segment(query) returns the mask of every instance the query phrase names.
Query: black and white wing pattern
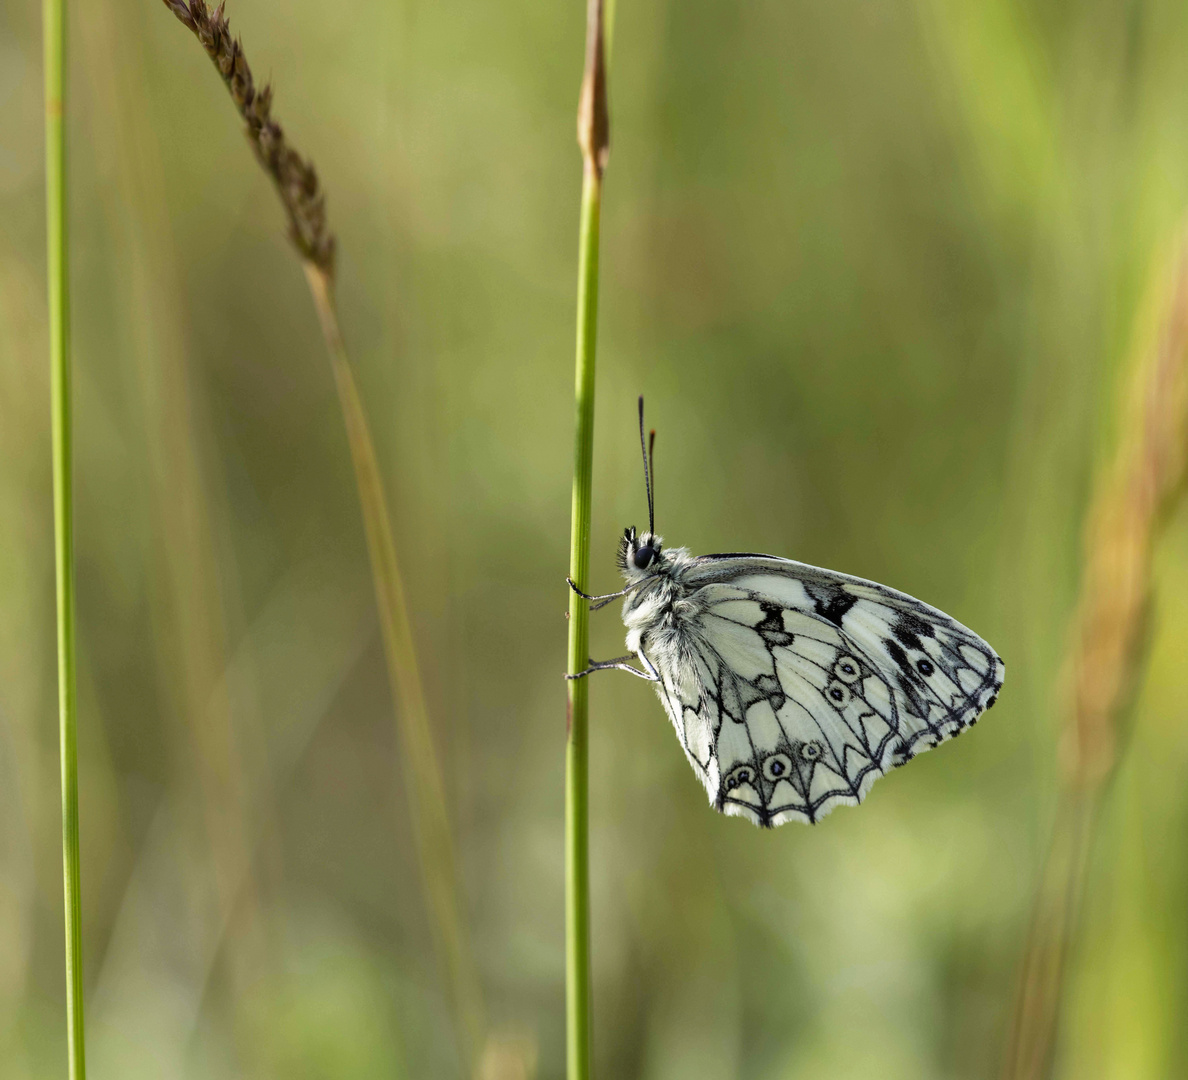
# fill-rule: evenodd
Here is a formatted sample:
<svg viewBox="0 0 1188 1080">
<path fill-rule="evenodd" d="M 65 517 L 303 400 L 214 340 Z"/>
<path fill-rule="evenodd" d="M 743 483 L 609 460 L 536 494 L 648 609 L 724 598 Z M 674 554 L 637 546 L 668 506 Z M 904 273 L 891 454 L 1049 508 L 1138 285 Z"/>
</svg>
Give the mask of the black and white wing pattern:
<svg viewBox="0 0 1188 1080">
<path fill-rule="evenodd" d="M 718 555 L 695 558 L 682 575 L 687 607 L 676 649 L 644 650 L 660 672 L 659 693 L 689 760 L 718 810 L 770 828 L 793 819 L 814 824 L 838 805 L 858 805 L 878 777 L 960 733 L 993 705 L 1004 680 L 1005 664 L 985 641 L 944 613 L 902 593 L 871 582 L 784 559 L 758 555 Z"/>
</svg>

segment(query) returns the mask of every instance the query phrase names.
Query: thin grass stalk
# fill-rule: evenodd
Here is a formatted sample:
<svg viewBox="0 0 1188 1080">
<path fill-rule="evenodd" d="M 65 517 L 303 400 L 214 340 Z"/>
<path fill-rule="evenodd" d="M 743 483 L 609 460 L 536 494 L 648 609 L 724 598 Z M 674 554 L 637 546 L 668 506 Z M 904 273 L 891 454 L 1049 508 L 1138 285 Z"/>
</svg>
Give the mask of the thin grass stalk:
<svg viewBox="0 0 1188 1080">
<path fill-rule="evenodd" d="M 361 396 L 358 391 L 340 331 L 332 276 L 313 262 L 303 263 L 326 341 L 355 472 L 380 617 L 387 666 L 399 707 L 407 784 L 410 788 L 414 831 L 425 890 L 458 1012 L 467 1060 L 473 1064 L 482 1049 L 485 1019 L 478 979 L 459 910 L 454 847 L 446 809 L 445 787 L 431 736 L 428 713 L 382 480 Z"/>
<path fill-rule="evenodd" d="M 1156 280 L 1163 303 L 1154 322 L 1155 332 L 1136 346 L 1130 368 L 1130 397 L 1115 458 L 1099 484 L 1087 524 L 1081 595 L 1066 670 L 1067 694 L 1061 746 L 1061 787 L 1049 851 L 1040 877 L 1022 962 L 1003 1080 L 1044 1080 L 1051 1075 L 1056 1053 L 1065 982 L 1085 884 L 1087 856 L 1104 795 L 1117 766 L 1132 703 L 1145 666 L 1153 588 L 1151 566 L 1154 549 L 1165 524 L 1183 494 L 1188 472 L 1188 231 L 1181 230 L 1170 275 L 1160 274 Z"/>
<path fill-rule="evenodd" d="M 70 1080 L 85 1079 L 85 1026 L 84 1022 L 79 831 L 76 673 L 75 655 L 76 639 L 73 558 L 72 396 L 71 391 L 65 109 L 65 60 L 66 34 L 64 0 L 45 0 L 43 8 L 46 126 L 47 255 L 51 375 L 52 451 L 61 774 L 68 1073 Z"/>
<path fill-rule="evenodd" d="M 571 515 L 570 579 L 584 591 L 588 591 L 590 538 L 598 295 L 598 275 L 602 179 L 609 148 L 609 124 L 606 91 L 602 0 L 588 0 L 586 61 L 578 112 L 578 140 L 583 159 L 583 183 L 580 222 L 575 385 L 575 441 Z M 588 772 L 588 679 L 571 679 L 568 683 L 565 838 L 567 1061 L 567 1080 L 587 1080 L 591 1073 L 591 1008 Z M 568 670 L 572 675 L 584 670 L 588 662 L 588 602 L 571 590 L 569 611 Z"/>
<path fill-rule="evenodd" d="M 271 113 L 271 87 L 257 88 L 240 42 L 232 38 L 222 5 L 211 13 L 203 0 L 162 0 L 175 16 L 195 34 L 223 79 L 245 125 L 245 133 L 259 163 L 272 180 L 288 219 L 290 238 L 300 255 L 328 352 L 349 443 L 362 512 L 388 672 L 404 754 L 411 817 L 426 904 L 446 976 L 462 1058 L 474 1072 L 485 1040 L 485 1017 L 481 990 L 460 907 L 455 854 L 442 774 L 433 741 L 398 558 L 374 445 L 341 333 L 335 297 L 335 239 L 327 225 L 324 194 L 313 165 L 289 144 L 283 130 Z"/>
</svg>

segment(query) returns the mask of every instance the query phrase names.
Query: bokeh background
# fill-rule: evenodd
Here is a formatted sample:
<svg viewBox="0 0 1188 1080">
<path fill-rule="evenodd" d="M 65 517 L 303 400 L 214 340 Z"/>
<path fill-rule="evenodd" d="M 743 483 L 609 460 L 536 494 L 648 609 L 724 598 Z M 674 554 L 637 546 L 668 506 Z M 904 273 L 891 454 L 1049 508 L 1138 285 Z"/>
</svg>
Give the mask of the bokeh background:
<svg viewBox="0 0 1188 1080">
<path fill-rule="evenodd" d="M 592 690 L 592 804 L 596 1065 L 603 1078 L 990 1078 L 999 1072 L 1030 901 L 1055 807 L 1061 664 L 1079 579 L 1081 529 L 1095 473 L 1114 443 L 1121 374 L 1155 277 L 1188 209 L 1188 8 L 1172 0 L 1146 2 L 619 0 L 611 61 L 612 151 L 605 192 L 592 587 L 613 589 L 615 534 L 645 516 L 633 406 L 642 392 L 657 429 L 658 529 L 696 551 L 767 550 L 877 579 L 927 599 L 982 633 L 1009 662 L 1001 704 L 976 730 L 878 783 L 863 808 L 769 834 L 711 812 L 648 685 L 608 674 Z M 252 159 L 222 85 L 194 40 L 157 0 L 91 0 L 72 7 L 70 74 L 84 929 L 91 1076 L 98 1078 L 443 1078 L 463 1075 L 423 897 L 350 460 L 318 326 L 272 190 Z M 564 1063 L 562 861 L 565 623 L 579 159 L 573 136 L 585 8 L 583 3 L 236 0 L 230 14 L 258 77 L 276 81 L 278 118 L 322 174 L 339 243 L 342 322 L 380 450 L 457 838 L 465 917 L 495 1039 L 489 1076 L 561 1077 Z M 0 1076 L 59 1077 L 65 1064 L 44 254 L 39 4 L 6 0 L 0 11 Z M 1091 849 L 1084 920 L 1070 975 L 1057 1075 L 1140 1079 L 1188 1075 L 1188 784 L 1188 523 L 1180 513 L 1159 544 L 1155 634 L 1130 741 Z M 594 655 L 621 652 L 620 620 L 595 615 Z"/>
</svg>

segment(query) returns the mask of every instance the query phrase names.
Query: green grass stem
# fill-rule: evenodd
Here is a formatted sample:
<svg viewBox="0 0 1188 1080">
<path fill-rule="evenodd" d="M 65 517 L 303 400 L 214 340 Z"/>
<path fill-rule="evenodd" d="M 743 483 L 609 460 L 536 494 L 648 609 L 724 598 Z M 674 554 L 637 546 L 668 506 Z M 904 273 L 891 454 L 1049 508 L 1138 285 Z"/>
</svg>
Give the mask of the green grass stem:
<svg viewBox="0 0 1188 1080">
<path fill-rule="evenodd" d="M 608 123 L 604 60 L 602 0 L 589 0 L 586 63 L 579 108 L 578 134 L 584 165 L 580 224 L 575 387 L 575 439 L 569 576 L 579 587 L 588 592 L 598 296 L 598 275 L 602 176 L 608 149 Z M 588 791 L 588 679 L 575 679 L 568 682 L 565 839 L 566 925 L 567 1080 L 586 1080 L 591 1074 L 591 1007 Z M 588 661 L 588 602 L 571 591 L 568 645 L 568 669 L 571 674 L 584 670 Z"/>
<path fill-rule="evenodd" d="M 73 1080 L 85 1078 L 85 1055 L 80 881 L 73 547 L 71 375 L 70 363 L 65 108 L 65 57 L 66 35 L 64 0 L 45 0 L 43 8 L 46 127 L 47 256 L 51 382 L 53 498 L 54 507 L 63 853 L 68 1075 Z"/>
</svg>

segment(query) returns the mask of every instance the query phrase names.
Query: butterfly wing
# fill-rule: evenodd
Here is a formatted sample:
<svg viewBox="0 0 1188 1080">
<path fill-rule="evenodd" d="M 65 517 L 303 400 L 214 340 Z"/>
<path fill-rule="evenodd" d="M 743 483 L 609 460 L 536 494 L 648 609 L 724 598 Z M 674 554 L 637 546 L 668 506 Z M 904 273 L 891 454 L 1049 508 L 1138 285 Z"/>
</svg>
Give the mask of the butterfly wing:
<svg viewBox="0 0 1188 1080">
<path fill-rule="evenodd" d="M 794 819 L 814 824 L 838 805 L 858 805 L 878 776 L 965 730 L 993 703 L 1004 679 L 1004 663 L 985 641 L 949 616 L 907 595 L 869 581 L 766 555 L 721 555 L 695 558 L 680 576 L 688 605 L 676 641 L 663 650 L 644 650 L 660 672 L 659 693 L 688 758 L 717 809 L 771 827 Z"/>
</svg>

